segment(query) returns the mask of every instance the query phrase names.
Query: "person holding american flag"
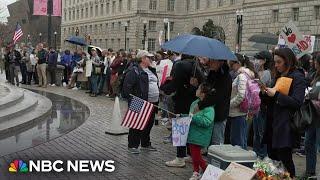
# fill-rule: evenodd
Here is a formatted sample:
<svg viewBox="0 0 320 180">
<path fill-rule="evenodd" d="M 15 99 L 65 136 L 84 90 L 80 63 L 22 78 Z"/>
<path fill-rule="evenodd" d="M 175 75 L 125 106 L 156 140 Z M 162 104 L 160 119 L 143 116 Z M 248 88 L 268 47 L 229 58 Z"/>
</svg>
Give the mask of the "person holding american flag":
<svg viewBox="0 0 320 180">
<path fill-rule="evenodd" d="M 158 103 L 159 99 L 159 92 L 158 79 L 155 68 L 151 68 L 152 58 L 154 55 L 145 50 L 140 50 L 137 54 L 137 59 L 138 63 L 134 63 L 128 70 L 125 77 L 123 85 L 123 97 L 128 99 L 128 110 L 122 122 L 122 126 L 129 127 L 128 144 L 128 149 L 130 153 L 135 154 L 140 154 L 140 149 L 146 151 L 157 151 L 151 144 L 150 139 L 150 133 L 154 123 L 155 116 L 156 110 L 155 108 Z M 141 148 L 139 149 L 140 144 L 141 144 Z"/>
</svg>

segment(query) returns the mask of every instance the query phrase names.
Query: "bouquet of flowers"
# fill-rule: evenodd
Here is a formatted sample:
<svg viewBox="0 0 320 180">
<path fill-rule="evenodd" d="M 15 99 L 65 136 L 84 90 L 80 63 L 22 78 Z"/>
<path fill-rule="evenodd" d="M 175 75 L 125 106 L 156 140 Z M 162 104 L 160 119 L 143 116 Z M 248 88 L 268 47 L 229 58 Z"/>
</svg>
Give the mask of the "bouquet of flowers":
<svg viewBox="0 0 320 180">
<path fill-rule="evenodd" d="M 272 159 L 266 158 L 263 160 L 257 160 L 254 164 L 253 166 L 256 171 L 257 171 L 256 175 L 256 179 L 261 180 L 291 180 L 290 175 L 285 169 L 282 164 L 281 162 L 274 161 L 270 160 Z"/>
</svg>

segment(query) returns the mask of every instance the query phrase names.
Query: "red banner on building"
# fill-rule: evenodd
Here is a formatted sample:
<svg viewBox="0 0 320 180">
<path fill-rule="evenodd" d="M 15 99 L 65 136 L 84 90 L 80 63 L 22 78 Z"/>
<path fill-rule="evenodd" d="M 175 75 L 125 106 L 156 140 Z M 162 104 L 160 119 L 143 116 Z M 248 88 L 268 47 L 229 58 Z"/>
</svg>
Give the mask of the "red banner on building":
<svg viewBox="0 0 320 180">
<path fill-rule="evenodd" d="M 61 16 L 62 10 L 62 1 L 60 0 L 53 0 L 53 11 L 52 16 Z"/>
<path fill-rule="evenodd" d="M 47 0 L 34 0 L 33 13 L 33 15 L 47 15 Z"/>
</svg>

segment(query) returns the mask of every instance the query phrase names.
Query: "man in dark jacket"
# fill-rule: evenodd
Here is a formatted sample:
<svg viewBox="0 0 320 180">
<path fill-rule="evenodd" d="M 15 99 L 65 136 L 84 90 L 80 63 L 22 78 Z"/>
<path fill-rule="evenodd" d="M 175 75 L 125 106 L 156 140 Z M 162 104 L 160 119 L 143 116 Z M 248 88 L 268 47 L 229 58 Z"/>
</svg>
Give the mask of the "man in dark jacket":
<svg viewBox="0 0 320 180">
<path fill-rule="evenodd" d="M 39 79 L 39 87 L 43 87 L 45 88 L 47 87 L 47 83 L 46 70 L 47 66 L 46 62 L 47 58 L 47 51 L 43 48 L 43 44 L 41 43 L 39 43 L 38 47 L 39 49 L 37 55 L 38 60 L 37 65 L 37 72 Z"/>
<path fill-rule="evenodd" d="M 157 83 L 158 81 L 155 69 L 150 69 L 151 61 L 151 57 L 154 55 L 144 50 L 140 50 L 137 55 L 137 59 L 139 64 L 131 66 L 125 77 L 123 87 L 123 94 L 124 98 L 128 99 L 128 106 L 129 108 L 132 99 L 132 95 L 157 105 L 159 98 L 159 91 Z M 154 123 L 155 114 L 156 110 L 154 109 L 146 126 L 144 130 L 140 130 L 131 128 L 129 129 L 128 142 L 128 148 L 130 153 L 135 154 L 141 153 L 138 148 L 141 142 L 141 149 L 151 151 L 157 150 L 151 146 L 150 137 L 150 133 Z"/>
<path fill-rule="evenodd" d="M 227 64 L 223 61 L 215 60 L 209 60 L 209 67 L 210 71 L 206 81 L 207 83 L 212 85 L 216 92 L 212 95 L 205 101 L 201 101 L 198 105 L 200 110 L 206 107 L 211 106 L 215 106 L 215 117 L 214 121 L 215 123 L 212 138 L 212 144 L 224 144 L 224 134 L 225 130 L 226 122 L 229 112 L 230 101 L 232 86 L 232 80 L 229 72 L 229 68 Z"/>
<path fill-rule="evenodd" d="M 10 83 L 14 85 L 15 85 L 14 78 L 16 81 L 16 85 L 19 86 L 19 80 L 18 73 L 20 69 L 20 67 L 21 55 L 19 51 L 15 50 L 12 48 L 9 52 L 7 57 L 8 59 L 9 64 L 10 78 Z"/>
<path fill-rule="evenodd" d="M 57 61 L 58 55 L 56 51 L 55 51 L 51 46 L 50 51 L 48 55 L 48 70 L 50 75 L 51 81 L 52 82 L 48 84 L 52 86 L 57 86 L 55 85 L 56 83 L 56 77 Z"/>
<path fill-rule="evenodd" d="M 173 101 L 175 102 L 174 107 L 174 114 L 189 114 L 190 105 L 196 98 L 196 88 L 190 84 L 190 80 L 193 76 L 201 81 L 201 74 L 198 70 L 196 62 L 194 61 L 192 57 L 183 54 L 181 60 L 176 62 L 173 67 L 171 72 L 172 80 L 162 86 L 161 85 L 161 89 L 165 94 L 169 95 L 175 93 L 173 97 Z M 174 160 L 166 162 L 166 165 L 170 167 L 184 167 L 185 165 L 184 157 L 186 157 L 186 146 L 182 146 L 177 148 L 177 156 Z"/>
</svg>

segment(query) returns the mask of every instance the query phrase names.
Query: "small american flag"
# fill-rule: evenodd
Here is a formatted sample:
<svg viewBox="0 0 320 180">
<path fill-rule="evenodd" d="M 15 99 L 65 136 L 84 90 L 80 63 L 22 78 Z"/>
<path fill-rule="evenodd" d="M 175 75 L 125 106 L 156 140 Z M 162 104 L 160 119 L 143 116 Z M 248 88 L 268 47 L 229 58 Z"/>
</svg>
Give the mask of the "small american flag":
<svg viewBox="0 0 320 180">
<path fill-rule="evenodd" d="M 153 104 L 146 101 L 137 97 L 133 96 L 131 103 L 121 125 L 125 127 L 142 130 L 144 129 L 148 122 L 152 113 L 154 106 Z"/>
<path fill-rule="evenodd" d="M 20 25 L 19 24 L 18 22 L 17 24 L 13 38 L 13 43 L 16 44 L 16 43 L 23 35 L 22 29 Z"/>
</svg>

